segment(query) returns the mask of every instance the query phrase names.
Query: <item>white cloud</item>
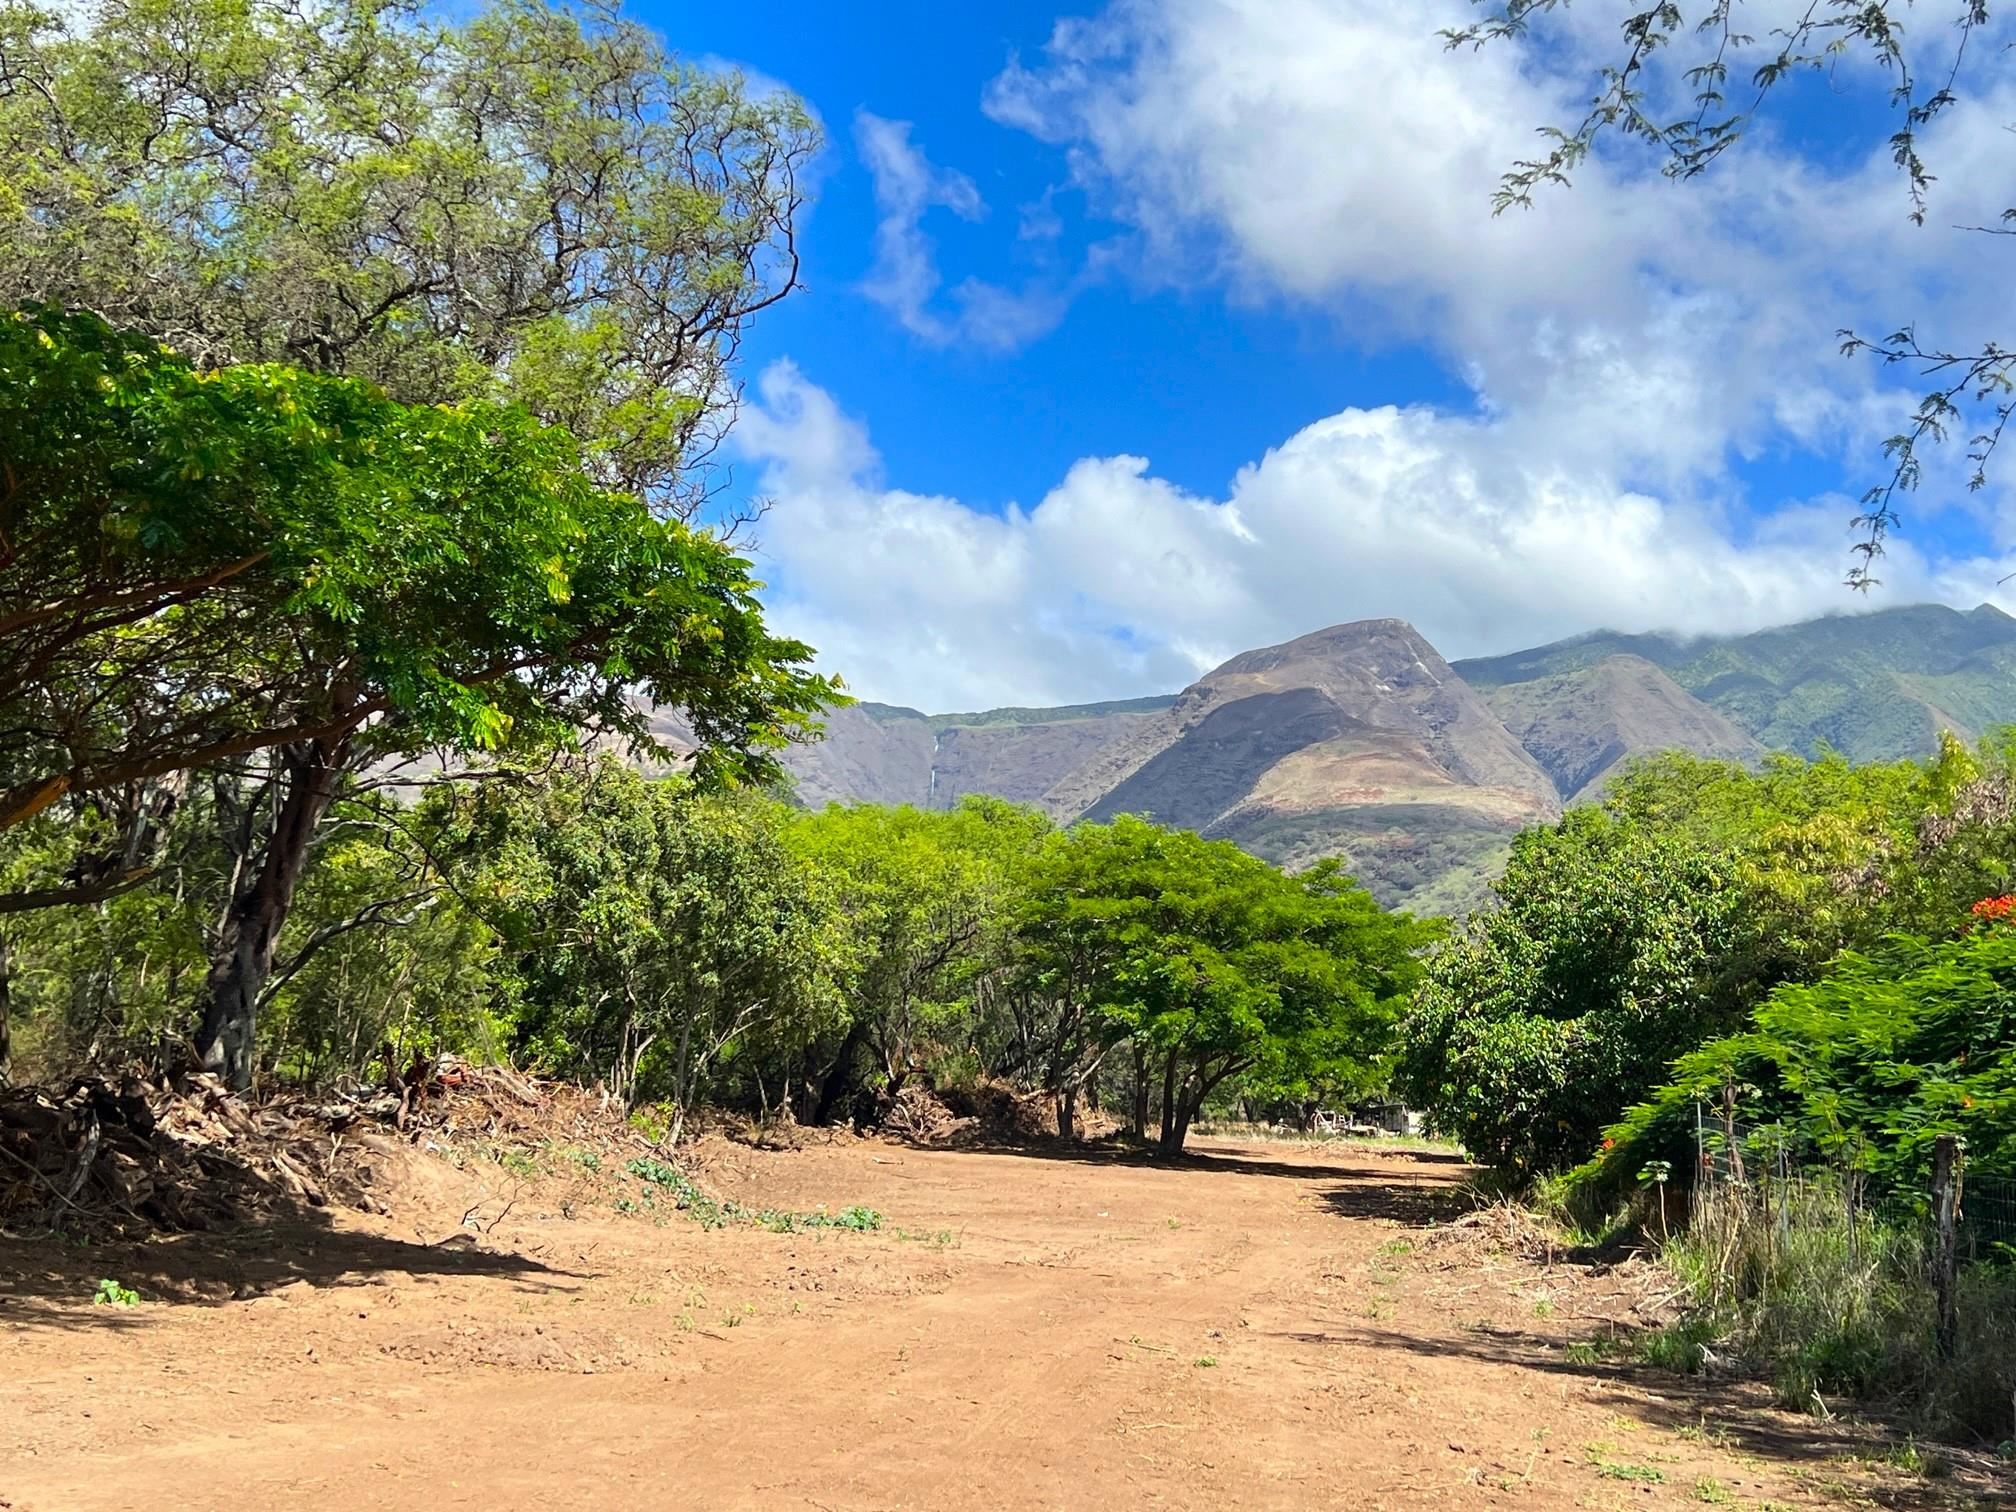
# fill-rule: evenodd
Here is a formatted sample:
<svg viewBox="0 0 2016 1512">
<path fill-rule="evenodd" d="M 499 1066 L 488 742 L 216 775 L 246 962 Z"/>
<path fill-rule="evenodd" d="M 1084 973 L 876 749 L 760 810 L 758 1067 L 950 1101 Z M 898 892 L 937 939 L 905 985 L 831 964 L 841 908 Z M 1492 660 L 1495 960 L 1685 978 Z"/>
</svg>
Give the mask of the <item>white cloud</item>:
<svg viewBox="0 0 2016 1512">
<path fill-rule="evenodd" d="M 1197 497 L 1155 476 L 1144 458 L 1084 458 L 1033 509 L 986 515 L 949 498 L 889 488 L 865 430 L 791 365 L 778 363 L 764 373 L 735 442 L 757 465 L 775 507 L 767 532 L 774 622 L 818 646 L 824 662 L 864 695 L 934 710 L 1076 701 L 1177 688 L 1233 653 L 1344 620 L 1391 615 L 1409 619 L 1450 657 L 1513 649 L 1596 627 L 1736 632 L 1859 606 L 1841 587 L 1847 502 L 1833 498 L 1781 513 L 1742 541 L 1713 513 L 1629 491 L 1599 469 L 1538 460 L 1519 421 L 1447 417 L 1423 408 L 1351 409 L 1307 427 L 1240 472 L 1223 499 Z M 1905 543 L 1888 563 L 1892 602 L 1993 600 L 2016 557 L 1929 563 Z"/>
<path fill-rule="evenodd" d="M 916 336 L 939 346 L 961 341 L 997 351 L 1018 348 L 1053 328 L 1069 303 L 1067 292 L 1036 285 L 1017 291 L 969 277 L 949 290 L 950 314 L 938 308 L 943 281 L 934 244 L 922 226 L 928 212 L 941 208 L 969 222 L 985 217 L 987 206 L 967 175 L 936 166 L 911 138 L 912 125 L 860 111 L 855 118 L 856 147 L 873 178 L 878 215 L 875 263 L 860 289 Z"/>
<path fill-rule="evenodd" d="M 1468 0 L 1117 0 L 1095 19 L 1062 22 L 1040 57 L 1012 63 L 987 90 L 988 113 L 1065 150 L 1079 188 L 1137 234 L 1136 276 L 1147 281 L 1222 282 L 1243 298 L 1282 299 L 1335 310 L 1347 341 L 1426 341 L 1469 378 L 1487 408 L 1552 414 L 1554 442 L 1569 452 L 1601 455 L 1641 482 L 1665 487 L 1706 476 L 1796 422 L 1806 443 L 1843 447 L 1863 397 L 1908 377 L 1841 360 L 1835 331 L 1846 324 L 1886 331 L 1914 315 L 1946 328 L 1987 322 L 2006 308 L 2004 259 L 1951 226 L 1994 219 L 2016 89 L 2006 84 L 1941 115 L 1926 137 L 1940 203 L 1927 229 L 1908 226 L 1903 185 L 1877 129 L 1859 166 L 1831 175 L 1798 160 L 1762 132 L 1707 177 L 1676 186 L 1643 150 L 1600 156 L 1579 171 L 1574 189 L 1545 191 L 1535 209 L 1492 216 L 1489 201 L 1506 167 L 1540 147 L 1534 128 L 1580 118 L 1596 62 L 1618 52 L 1614 11 L 1570 6 L 1533 29 L 1556 44 L 1543 52 L 1530 41 L 1449 52 L 1438 31 L 1477 18 Z M 1761 37 L 1794 14 L 1790 0 L 1747 6 L 1744 27 Z M 1887 391 L 1891 428 L 1914 396 Z"/>
<path fill-rule="evenodd" d="M 1916 599 L 2016 604 L 1999 582 L 2016 558 L 1992 531 L 1976 556 L 1896 541 L 1875 600 L 1845 594 L 1852 501 L 1821 496 L 1757 514 L 1729 476 L 1731 460 L 1786 444 L 1881 466 L 1877 448 L 1915 401 L 1911 375 L 1838 358 L 1837 327 L 1887 329 L 1916 314 L 1931 339 L 1987 330 L 2007 309 L 2003 248 L 1949 228 L 1993 221 L 2016 83 L 1942 113 L 1924 142 L 1941 180 L 1931 226 L 1909 226 L 1901 181 L 1876 138 L 1862 159 L 1823 173 L 1763 132 L 1703 181 L 1673 185 L 1643 153 L 1602 157 L 1532 211 L 1490 215 L 1491 191 L 1541 123 L 1572 120 L 1586 101 L 1590 63 L 1612 49 L 1614 21 L 1577 6 L 1552 52 L 1516 44 L 1450 54 L 1435 33 L 1476 14 L 1466 0 L 1116 0 L 1097 18 L 1061 23 L 1042 55 L 1010 65 L 986 92 L 989 114 L 1058 147 L 1088 204 L 1124 228 L 1095 258 L 1145 284 L 1221 286 L 1234 300 L 1285 302 L 1332 312 L 1344 343 L 1425 342 L 1473 387 L 1475 414 L 1392 407 L 1346 410 L 1290 436 L 1210 498 L 1179 490 L 1137 457 L 1081 458 L 1035 506 L 994 516 L 888 485 L 864 429 L 793 368 L 772 368 L 739 438 L 777 504 L 768 533 L 779 622 L 806 637 L 865 694 L 936 708 L 1076 700 L 1176 687 L 1229 654 L 1355 617 L 1404 616 L 1451 656 L 1506 650 L 1601 626 L 1719 633 Z M 902 125 L 863 116 L 860 136 L 883 210 L 876 296 L 925 340 L 1017 344 L 1061 314 L 971 282 L 946 289 L 922 223 L 933 209 L 981 213 L 971 181 L 933 166 Z M 1960 447 L 1947 449 L 1908 509 L 1921 515 L 1962 499 Z"/>
</svg>

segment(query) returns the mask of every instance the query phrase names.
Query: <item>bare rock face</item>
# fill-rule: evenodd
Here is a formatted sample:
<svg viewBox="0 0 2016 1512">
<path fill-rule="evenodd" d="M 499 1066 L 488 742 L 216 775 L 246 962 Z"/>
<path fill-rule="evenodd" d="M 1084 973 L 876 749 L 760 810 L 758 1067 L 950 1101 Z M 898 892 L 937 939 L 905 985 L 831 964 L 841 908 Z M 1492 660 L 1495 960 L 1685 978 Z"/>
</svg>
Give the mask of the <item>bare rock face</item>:
<svg viewBox="0 0 2016 1512">
<path fill-rule="evenodd" d="M 1236 657 L 1186 689 L 1166 715 L 1110 747 L 1049 792 L 1050 807 L 1097 820 L 1131 812 L 1226 839 L 1287 866 L 1338 856 L 1383 900 L 1432 907 L 1462 906 L 1482 892 L 1482 878 L 1519 828 L 1557 816 L 1561 807 L 1553 782 L 1485 704 L 1409 624 L 1386 618 L 1343 625 Z"/>
<path fill-rule="evenodd" d="M 1565 802 L 1597 798 L 1608 779 L 1631 757 L 1682 749 L 1704 757 L 1750 763 L 1762 757 L 1763 747 L 1722 714 L 1681 688 L 1663 670 L 1641 657 L 1618 653 L 1584 668 L 1485 690 L 1483 697 L 1554 782 Z"/>
<path fill-rule="evenodd" d="M 1152 698 L 1117 704 L 927 716 L 912 709 L 868 703 L 828 711 L 823 739 L 794 746 L 784 757 L 800 801 L 815 808 L 831 802 L 873 802 L 946 810 L 967 794 L 985 794 L 1038 805 L 1051 785 L 1150 718 L 1169 700 Z"/>
<path fill-rule="evenodd" d="M 848 706 L 826 712 L 824 739 L 795 746 L 785 756 L 801 802 L 818 809 L 833 801 L 927 806 L 930 800 L 935 737 L 926 719 L 913 711 L 888 709 L 884 706 Z"/>
</svg>

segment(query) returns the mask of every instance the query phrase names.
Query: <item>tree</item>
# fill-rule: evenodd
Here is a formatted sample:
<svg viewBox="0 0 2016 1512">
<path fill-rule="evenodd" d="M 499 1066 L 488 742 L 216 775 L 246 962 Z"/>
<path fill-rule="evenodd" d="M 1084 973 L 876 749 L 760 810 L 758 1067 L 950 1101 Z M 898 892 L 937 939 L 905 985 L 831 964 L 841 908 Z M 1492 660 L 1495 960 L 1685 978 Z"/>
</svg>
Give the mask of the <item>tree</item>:
<svg viewBox="0 0 2016 1512">
<path fill-rule="evenodd" d="M 781 806 L 757 797 L 705 795 L 684 778 L 651 779 L 606 756 L 591 766 L 530 785 L 487 784 L 472 798 L 466 823 L 470 864 L 461 891 L 499 932 L 511 958 L 508 985 L 521 1046 L 550 1071 L 600 1078 L 618 1098 L 663 1098 L 672 1106 L 668 1143 L 677 1143 L 687 1112 L 706 1094 L 723 1063 L 768 1029 L 806 1040 L 823 1030 L 835 1011 L 833 920 L 818 892 L 784 843 Z"/>
<path fill-rule="evenodd" d="M 745 321 L 795 288 L 799 173 L 818 143 L 815 126 L 798 100 L 780 92 L 751 97 L 740 79 L 684 67 L 647 28 L 619 19 L 614 7 L 500 0 L 454 23 L 412 0 L 336 0 L 307 9 L 270 0 L 106 0 L 82 13 L 3 0 L 0 28 L 0 306 L 33 301 L 85 307 L 172 344 L 205 366 L 271 361 L 370 378 L 398 400 L 433 403 L 508 396 L 580 437 L 600 481 L 691 512 L 706 495 L 696 467 L 732 411 L 732 362 Z"/>
<path fill-rule="evenodd" d="M 848 1006 L 846 1033 L 811 1075 L 807 1116 L 823 1123 L 855 1087 L 855 1059 L 864 1048 L 873 1056 L 881 1094 L 892 1098 L 912 1075 L 931 1074 L 924 1053 L 976 1048 L 1000 991 L 1024 864 L 1051 827 L 1039 813 L 992 798 L 970 797 L 947 813 L 873 806 L 830 806 L 791 824 L 786 840 L 830 896 L 842 928 L 840 985 Z M 1025 1023 L 1018 1023 L 1013 1056 L 1020 1067 L 1034 1054 Z"/>
<path fill-rule="evenodd" d="M 1419 994 L 1403 1025 L 1399 1079 L 1409 1096 L 1478 1158 L 1514 1175 L 1529 1176 L 1571 1165 L 1592 1147 L 1602 1127 L 1658 1083 L 1675 1056 L 1740 1021 L 1748 1006 L 1725 980 L 1738 949 L 1743 898 L 1730 860 L 1686 838 L 1580 808 L 1557 824 L 1518 836 L 1506 872 L 1495 888 L 1499 903 L 1433 956 Z"/>
<path fill-rule="evenodd" d="M 1226 843 L 1123 815 L 1107 825 L 1083 824 L 1055 836 L 1031 872 L 1019 924 L 1019 988 L 1050 1008 L 1045 1084 L 1058 1099 L 1060 1133 L 1072 1132 L 1076 1096 L 1115 1045 L 1130 1038 L 1160 1063 L 1163 1075 L 1162 1149 L 1177 1154 L 1206 1099 L 1229 1079 L 1263 1066 L 1278 1076 L 1350 1059 L 1375 1061 L 1388 1044 L 1392 1021 L 1417 975 L 1416 953 L 1432 932 L 1403 915 L 1387 913 L 1329 862 L 1292 877 Z"/>
<path fill-rule="evenodd" d="M 1835 64 L 1858 53 L 1876 67 L 1896 123 L 1887 145 L 1905 184 L 1910 220 L 1923 226 L 1935 177 L 1920 150 L 1926 128 L 1961 101 L 1969 46 L 1991 22 L 1991 0 L 1947 0 L 1951 29 L 1927 32 L 1922 47 L 1910 34 L 1914 0 L 1821 0 L 1786 12 L 1786 22 L 1760 38 L 1741 31 L 1738 0 L 1640 0 L 1620 21 L 1621 54 L 1600 72 L 1590 108 L 1578 122 L 1542 128 L 1549 150 L 1512 166 L 1502 180 L 1493 208 L 1529 207 L 1542 187 L 1566 186 L 1607 134 L 1639 140 L 1660 153 L 1667 176 L 1684 181 L 1706 172 L 1754 128 L 1783 87 L 1803 72 L 1827 69 L 1837 97 L 1846 98 Z M 1990 463 L 2016 408 L 2016 349 L 1989 335 L 1956 347 L 1926 343 L 1909 324 L 1876 339 L 1841 330 L 1842 351 L 1913 368 L 1933 383 L 1902 430 L 1884 441 L 1890 475 L 1867 492 L 1855 524 L 1864 532 L 1848 582 L 1863 590 L 1875 585 L 1874 565 L 1898 519 L 1898 498 L 1921 481 L 1924 451 L 1958 427 L 1974 431 L 1967 444 L 1971 489 L 1985 487 Z M 1443 33 L 1450 46 L 1479 46 L 1518 37 L 1566 6 L 1566 0 L 1476 0 L 1489 11 L 1479 23 Z M 1969 228 L 1990 236 L 2016 235 L 2016 207 L 1994 225 Z M 1669 54 L 1683 59 L 1662 73 L 1658 64 Z M 1860 107 L 1829 102 L 1836 112 Z"/>
<path fill-rule="evenodd" d="M 802 669 L 810 651 L 766 632 L 747 564 L 720 541 L 590 481 L 571 436 L 504 405 L 417 406 L 394 403 L 367 384 L 260 365 L 200 374 L 170 352 L 141 350 L 88 317 L 47 315 L 7 323 L 0 346 L 29 380 L 6 390 L 9 558 L 0 569 L 11 677 L 0 690 L 0 722 L 11 729 L 0 820 L 28 818 L 62 793 L 88 793 L 256 750 L 270 751 L 265 815 L 237 815 L 244 864 L 206 980 L 198 1049 L 239 1086 L 250 1081 L 254 1015 L 314 833 L 350 772 L 395 751 L 564 745 L 582 731 L 648 741 L 639 695 L 685 708 L 701 741 L 700 776 L 775 774 L 774 750 L 834 693 Z"/>
<path fill-rule="evenodd" d="M 1497 891 L 1502 905 L 1437 954 L 1403 1031 L 1402 1080 L 1475 1154 L 1518 1176 L 1562 1168 L 1588 1157 L 1606 1126 L 1667 1079 L 1672 1060 L 1743 1026 L 1773 993 L 1829 980 L 1854 956 L 1880 954 L 1895 933 L 1943 933 L 1979 898 L 2016 886 L 2016 785 L 2006 736 L 1970 752 L 1949 736 L 1932 759 L 1854 765 L 1839 757 L 1772 757 L 1755 770 L 1675 752 L 1637 763 L 1612 781 L 1600 810 L 1575 810 L 1557 825 L 1522 836 Z M 1669 1147 L 1635 1151 L 1670 1158 Z"/>
<path fill-rule="evenodd" d="M 406 0 L 342 0 L 307 11 L 272 0 L 107 0 L 85 20 L 0 1 L 0 299 L 87 306 L 178 347 L 204 369 L 271 360 L 371 379 L 397 402 L 466 406 L 513 400 L 581 438 L 569 466 L 663 514 L 692 519 L 707 507 L 712 444 L 734 412 L 733 362 L 745 321 L 795 288 L 799 170 L 817 143 L 808 115 L 789 95 L 750 96 L 739 80 L 680 66 L 655 35 L 594 4 L 580 10 L 504 0 L 460 23 L 440 23 Z M 213 968 L 203 1045 L 213 1062 L 234 1059 L 216 1025 L 236 1021 L 332 793 L 380 752 L 337 725 L 303 728 L 246 780 L 252 849 L 236 868 L 246 882 Z M 685 691 L 719 702 L 703 675 Z M 613 673 L 634 643 L 597 663 Z"/>
<path fill-rule="evenodd" d="M 1787 985 L 1767 996 L 1740 1032 L 1714 1039 L 1680 1058 L 1669 1078 L 1607 1131 L 1605 1152 L 1576 1173 L 1579 1180 L 1606 1192 L 1624 1184 L 1635 1161 L 1670 1145 L 1671 1133 L 1693 1134 L 1696 1104 L 1719 1105 L 1730 1089 L 1741 1089 L 1743 1118 L 1803 1155 L 1820 1154 L 1873 1177 L 1879 1195 L 1915 1197 L 1923 1191 L 1934 1139 L 1945 1133 L 1966 1137 L 1970 1170 L 1997 1175 L 2016 1175 L 2016 937 L 2006 899 L 1986 911 L 1954 939 L 1893 936 L 1869 954 L 1849 953 L 1820 982 Z"/>
</svg>

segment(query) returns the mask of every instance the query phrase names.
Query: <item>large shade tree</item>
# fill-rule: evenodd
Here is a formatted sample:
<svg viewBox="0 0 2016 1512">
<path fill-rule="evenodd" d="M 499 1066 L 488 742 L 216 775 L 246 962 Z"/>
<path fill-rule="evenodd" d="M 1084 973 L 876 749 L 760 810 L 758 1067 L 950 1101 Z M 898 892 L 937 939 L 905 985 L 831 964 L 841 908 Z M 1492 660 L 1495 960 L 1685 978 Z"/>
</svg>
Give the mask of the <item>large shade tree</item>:
<svg viewBox="0 0 2016 1512">
<path fill-rule="evenodd" d="M 1113 1047 L 1130 1040 L 1163 1075 L 1161 1149 L 1179 1153 L 1206 1099 L 1234 1077 L 1257 1072 L 1276 1082 L 1311 1073 L 1336 1078 L 1349 1062 L 1374 1063 L 1387 1051 L 1398 1010 L 1419 976 L 1418 953 L 1433 931 L 1405 915 L 1385 911 L 1330 861 L 1293 876 L 1222 842 L 1123 815 L 1108 824 L 1085 824 L 1055 835 L 1027 874 L 1027 896 L 1018 916 L 1018 988 L 1048 1009 L 1044 1082 L 1057 1098 L 1060 1133 L 1072 1133 L 1077 1097 Z"/>
<path fill-rule="evenodd" d="M 768 634 L 747 563 L 721 541 L 593 482 L 569 433 L 497 403 L 406 406 L 365 383 L 261 364 L 200 373 L 174 353 L 110 330 L 92 316 L 14 315 L 0 329 L 0 460 L 10 481 L 1 580 L 0 829 L 67 795 L 86 796 L 249 751 L 269 751 L 276 795 L 226 913 L 206 985 L 199 1049 L 241 1085 L 251 1074 L 253 1017 L 312 837 L 349 771 L 392 753 L 443 745 L 476 750 L 564 744 L 581 732 L 649 738 L 638 696 L 687 708 L 702 743 L 700 774 L 775 775 L 774 751 L 833 691 L 803 669 L 809 650 Z"/>
<path fill-rule="evenodd" d="M 667 517 L 709 513 L 712 446 L 735 410 L 734 359 L 746 321 L 796 287 L 800 174 L 818 138 L 796 100 L 680 63 L 656 35 L 595 4 L 571 8 L 504 0 L 459 20 L 402 0 L 336 0 L 307 9 L 268 0 L 118 0 L 61 9 L 0 1 L 0 302 L 86 307 L 174 347 L 204 371 L 265 362 L 369 379 L 394 400 L 416 405 L 514 402 L 581 439 L 565 465 Z M 428 738 L 427 721 L 379 721 L 366 742 L 341 720 L 239 747 L 273 752 L 240 768 L 242 790 L 219 834 L 244 885 L 229 917 L 284 922 L 287 888 L 333 791 L 373 759 Z M 166 801 L 145 776 L 94 788 L 114 841 L 79 881 L 102 888 L 127 882 Z M 240 929 L 220 931 L 211 997 L 239 1000 L 250 965 L 231 965 Z M 507 722 L 461 722 L 451 744 L 537 734 L 522 714 Z M 232 669 L 238 695 L 266 688 L 266 668 Z M 589 662 L 621 672 L 631 645 L 607 658 L 585 640 Z M 156 597 L 196 586 L 160 571 L 151 580 Z M 355 708 L 358 694 L 338 673 L 326 692 Z M 554 666 L 545 690 L 571 697 L 569 673 Z M 226 615 L 237 587 L 191 611 Z M 231 572 L 235 557 L 217 557 L 203 570 Z"/>
<path fill-rule="evenodd" d="M 602 480 L 690 510 L 705 494 L 695 461 L 732 410 L 732 360 L 745 321 L 796 286 L 800 175 L 818 137 L 797 100 L 682 64 L 653 33 L 604 6 L 501 0 L 457 22 L 409 0 L 334 0 L 307 8 L 268 0 L 117 0 L 50 8 L 0 1 L 0 301 L 79 305 L 167 340 L 205 365 L 267 360 L 372 378 L 396 398 L 422 402 L 508 395 L 582 438 Z"/>
</svg>

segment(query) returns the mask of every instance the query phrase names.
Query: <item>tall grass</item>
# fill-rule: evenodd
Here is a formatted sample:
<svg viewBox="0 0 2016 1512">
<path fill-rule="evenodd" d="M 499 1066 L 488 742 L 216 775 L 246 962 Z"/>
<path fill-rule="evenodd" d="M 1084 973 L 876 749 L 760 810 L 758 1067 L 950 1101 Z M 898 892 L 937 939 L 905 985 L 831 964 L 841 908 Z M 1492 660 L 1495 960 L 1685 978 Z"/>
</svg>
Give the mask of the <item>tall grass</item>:
<svg viewBox="0 0 2016 1512">
<path fill-rule="evenodd" d="M 1922 1432 L 2006 1444 L 2016 1440 L 2016 1267 L 1979 1264 L 1963 1269 L 1958 1294 L 1958 1331 L 1951 1355 L 1939 1352 L 1927 1239 L 1919 1226 L 1888 1223 L 1852 1201 L 1845 1182 L 1825 1176 L 1709 1185 L 1697 1193 L 1690 1223 L 1665 1245 L 1665 1258 L 1693 1297 L 1690 1319 L 1654 1339 L 1646 1351 L 1655 1362 L 1693 1370 L 1725 1356 L 1768 1377 L 1783 1405 L 1806 1410 L 1824 1409 L 1834 1397 L 1851 1397 L 1895 1411 Z"/>
</svg>

